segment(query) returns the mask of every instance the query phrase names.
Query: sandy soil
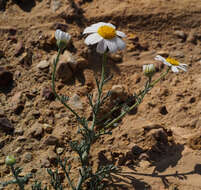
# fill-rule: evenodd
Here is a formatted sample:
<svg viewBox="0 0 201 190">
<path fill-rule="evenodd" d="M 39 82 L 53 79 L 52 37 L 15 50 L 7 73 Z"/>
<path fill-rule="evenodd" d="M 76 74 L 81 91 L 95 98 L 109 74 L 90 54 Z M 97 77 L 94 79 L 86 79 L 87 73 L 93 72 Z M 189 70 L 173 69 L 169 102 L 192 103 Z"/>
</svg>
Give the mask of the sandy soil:
<svg viewBox="0 0 201 190">
<path fill-rule="evenodd" d="M 44 97 L 44 88 L 51 87 L 51 68 L 40 71 L 37 67 L 38 63 L 43 60 L 51 61 L 53 56 L 56 52 L 56 47 L 53 35 L 56 29 L 59 28 L 71 34 L 73 46 L 68 48 L 75 58 L 80 61 L 81 69 L 76 70 L 70 81 L 65 84 L 57 81 L 58 92 L 70 96 L 76 94 L 80 96 L 83 108 L 76 110 L 81 114 L 90 117 L 90 110 L 87 104 L 86 94 L 95 92 L 94 74 L 100 74 L 100 58 L 93 49 L 86 47 L 82 33 L 85 27 L 98 21 L 111 22 L 120 30 L 127 34 L 126 42 L 127 49 L 110 57 L 109 61 L 106 67 L 107 74 L 113 74 L 113 79 L 105 86 L 104 91 L 111 89 L 113 85 L 123 85 L 125 96 L 128 96 L 140 90 L 144 84 L 146 79 L 142 72 L 142 64 L 156 63 L 153 58 L 158 54 L 169 55 L 188 65 L 188 73 L 181 72 L 177 74 L 171 73 L 152 90 L 136 110 L 122 119 L 118 126 L 112 130 L 112 135 L 103 137 L 94 144 L 91 151 L 91 160 L 95 168 L 100 164 L 112 163 L 121 168 L 123 172 L 113 175 L 113 181 L 109 181 L 109 189 L 162 190 L 166 189 L 175 190 L 201 190 L 201 130 L 201 29 L 201 3 L 197 0 L 94 0 L 90 1 L 76 0 L 74 6 L 71 6 L 70 1 L 54 0 L 21 0 L 24 2 L 18 4 L 14 1 L 9 0 L 2 9 L 0 13 L 0 66 L 5 68 L 14 75 L 14 82 L 9 91 L 0 91 L 0 118 L 7 118 L 15 128 L 12 134 L 0 130 L 0 182 L 11 178 L 10 170 L 5 166 L 4 160 L 7 155 L 13 153 L 16 157 L 18 166 L 23 167 L 23 174 L 31 172 L 44 184 L 48 184 L 49 177 L 46 171 L 46 167 L 55 167 L 55 153 L 58 147 L 62 147 L 64 156 L 74 156 L 68 145 L 69 140 L 76 138 L 76 120 L 59 102 Z M 52 135 L 58 140 L 56 145 L 49 145 L 46 140 Z M 76 175 L 78 163 L 74 162 L 72 175 Z M 39 134 L 39 138 L 32 138 L 36 130 Z M 15 185 L 4 189 L 18 189 Z M 64 182 L 65 189 L 69 189 L 66 180 Z M 164 70 L 160 64 L 159 71 Z M 29 185 L 25 189 L 32 189 Z M 155 77 L 159 76 L 160 72 L 158 72 Z"/>
</svg>

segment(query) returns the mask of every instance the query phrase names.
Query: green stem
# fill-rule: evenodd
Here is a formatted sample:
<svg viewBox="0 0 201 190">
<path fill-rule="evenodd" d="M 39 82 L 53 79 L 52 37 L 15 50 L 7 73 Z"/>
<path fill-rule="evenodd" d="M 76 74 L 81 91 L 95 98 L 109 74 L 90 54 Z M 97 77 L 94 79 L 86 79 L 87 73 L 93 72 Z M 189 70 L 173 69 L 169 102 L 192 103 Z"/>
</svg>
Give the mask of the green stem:
<svg viewBox="0 0 201 190">
<path fill-rule="evenodd" d="M 157 84 L 161 79 L 167 75 L 170 70 L 171 67 L 167 67 L 169 68 L 165 71 L 167 72 L 165 72 L 157 79 L 150 84 L 150 87 L 153 88 L 155 84 Z"/>
<path fill-rule="evenodd" d="M 59 157 L 59 163 L 65 173 L 66 176 L 69 184 L 73 190 L 76 190 L 73 184 L 72 183 L 72 182 L 68 173 L 69 172 L 67 172 L 65 167 Z"/>
<path fill-rule="evenodd" d="M 59 48 L 57 56 L 55 61 L 54 62 L 53 68 L 52 81 L 52 86 L 53 92 L 56 98 L 68 109 L 75 115 L 77 119 L 80 123 L 82 125 L 81 119 L 77 113 L 69 106 L 65 103 L 57 93 L 55 89 L 55 77 L 56 69 L 59 59 L 61 53 L 61 49 Z"/>
<path fill-rule="evenodd" d="M 113 120 L 103 128 L 106 129 L 108 128 L 118 121 L 123 117 L 127 114 L 126 113 L 130 112 L 132 110 L 138 105 L 142 102 L 138 102 L 138 101 L 130 107 L 129 108 L 128 110 L 122 112 L 118 117 Z M 170 67 L 168 67 L 167 71 L 163 73 L 160 77 L 151 83 L 149 84 L 147 88 L 150 89 L 148 88 L 153 88 L 159 81 L 167 75 L 170 69 Z M 145 93 L 142 93 L 142 99 L 144 98 L 145 94 L 147 94 L 148 90 L 147 92 L 145 88 L 144 91 Z"/>
<path fill-rule="evenodd" d="M 18 185 L 20 189 L 20 190 L 24 190 L 24 186 L 20 181 L 17 174 L 16 175 L 15 169 L 11 164 L 11 169 L 12 173 L 15 178 Z"/>
<path fill-rule="evenodd" d="M 103 59 L 101 71 L 101 77 L 100 82 L 98 86 L 98 98 L 96 102 L 95 114 L 94 112 L 93 114 L 93 118 L 92 125 L 91 129 L 94 130 L 95 125 L 96 121 L 96 117 L 97 113 L 99 110 L 100 105 L 101 101 L 99 100 L 101 100 L 102 90 L 104 82 L 104 80 L 105 66 L 107 58 L 107 54 L 106 51 L 103 55 Z"/>
</svg>

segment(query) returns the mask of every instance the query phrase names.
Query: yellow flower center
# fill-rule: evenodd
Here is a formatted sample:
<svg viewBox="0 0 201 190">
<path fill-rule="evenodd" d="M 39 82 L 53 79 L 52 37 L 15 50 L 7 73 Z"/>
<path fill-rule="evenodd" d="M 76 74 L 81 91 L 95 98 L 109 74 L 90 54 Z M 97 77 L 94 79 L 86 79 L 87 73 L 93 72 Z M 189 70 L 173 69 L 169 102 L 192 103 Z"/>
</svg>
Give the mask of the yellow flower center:
<svg viewBox="0 0 201 190">
<path fill-rule="evenodd" d="M 179 65 L 179 62 L 176 60 L 172 58 L 169 57 L 165 60 L 168 62 L 172 65 L 177 66 Z"/>
<path fill-rule="evenodd" d="M 105 39 L 111 39 L 115 37 L 116 36 L 116 32 L 115 29 L 110 26 L 104 25 L 106 26 L 102 26 L 98 28 L 98 31 L 97 31 L 99 35 L 103 37 Z"/>
</svg>

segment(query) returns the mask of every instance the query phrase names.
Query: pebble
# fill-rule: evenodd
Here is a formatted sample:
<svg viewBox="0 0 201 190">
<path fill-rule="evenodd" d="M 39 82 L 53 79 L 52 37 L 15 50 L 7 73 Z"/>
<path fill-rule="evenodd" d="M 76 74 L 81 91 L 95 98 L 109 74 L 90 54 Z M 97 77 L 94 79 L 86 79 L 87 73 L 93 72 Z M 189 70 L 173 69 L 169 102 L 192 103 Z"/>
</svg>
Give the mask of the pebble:
<svg viewBox="0 0 201 190">
<path fill-rule="evenodd" d="M 46 136 L 46 138 L 44 140 L 44 144 L 47 145 L 56 145 L 58 143 L 59 139 L 56 137 L 52 135 L 48 135 L 50 136 Z"/>
<path fill-rule="evenodd" d="M 37 64 L 36 68 L 37 66 L 37 68 L 42 70 L 48 68 L 50 64 L 51 63 L 46 60 L 43 60 L 38 63 L 40 64 Z"/>
<path fill-rule="evenodd" d="M 23 111 L 25 103 L 25 99 L 23 99 L 23 94 L 22 92 L 18 92 L 16 93 L 15 93 L 13 97 L 11 99 L 11 104 L 13 112 L 18 115 Z"/>
<path fill-rule="evenodd" d="M 1 118 L 0 119 L 0 130 L 1 130 L 7 133 L 10 133 L 14 131 L 14 127 L 9 120 L 5 117 Z"/>
<path fill-rule="evenodd" d="M 32 137 L 33 138 L 39 139 L 40 140 L 43 136 L 44 128 L 43 130 L 43 125 L 37 122 L 35 123 L 34 123 L 28 131 L 28 136 Z"/>
<path fill-rule="evenodd" d="M 25 154 L 23 158 L 23 162 L 26 163 L 30 163 L 28 162 L 32 161 L 33 156 L 32 155 L 31 153 L 25 153 Z"/>
<path fill-rule="evenodd" d="M 119 54 L 111 54 L 110 57 L 111 60 L 117 63 L 118 63 L 122 62 L 123 58 L 123 56 Z"/>
<path fill-rule="evenodd" d="M 71 98 L 70 96 L 69 104 L 73 107 L 79 109 L 83 109 L 83 107 L 82 103 L 80 99 L 80 96 L 76 94 L 74 94 Z"/>
<path fill-rule="evenodd" d="M 70 59 L 67 54 L 63 54 L 63 56 L 62 54 L 57 65 L 56 72 L 56 76 L 58 79 L 62 79 L 60 80 L 65 83 L 66 82 L 67 82 L 72 78 L 73 74 L 73 70 L 71 69 L 74 69 L 70 65 L 68 61 Z"/>
<path fill-rule="evenodd" d="M 53 101 L 54 99 L 55 101 L 55 96 L 51 87 L 44 87 L 42 90 L 42 97 L 43 97 L 47 100 Z"/>
<path fill-rule="evenodd" d="M 13 83 L 13 73 L 3 67 L 0 67 L 0 88 L 7 89 L 11 87 Z"/>
<path fill-rule="evenodd" d="M 24 47 L 22 41 L 21 41 L 17 43 L 15 49 L 15 56 L 17 56 L 21 55 L 24 51 Z"/>
</svg>

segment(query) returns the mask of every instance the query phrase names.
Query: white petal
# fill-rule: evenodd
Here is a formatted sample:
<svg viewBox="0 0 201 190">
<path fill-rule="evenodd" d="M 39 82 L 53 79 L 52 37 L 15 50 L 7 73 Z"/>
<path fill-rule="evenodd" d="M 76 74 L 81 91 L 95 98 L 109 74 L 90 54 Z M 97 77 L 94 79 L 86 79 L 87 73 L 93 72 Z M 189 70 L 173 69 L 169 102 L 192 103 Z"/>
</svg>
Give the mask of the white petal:
<svg viewBox="0 0 201 190">
<path fill-rule="evenodd" d="M 172 66 L 171 68 L 173 72 L 174 72 L 178 73 L 179 71 L 177 67 L 176 66 Z"/>
<path fill-rule="evenodd" d="M 107 46 L 106 45 L 105 40 L 101 40 L 98 44 L 96 50 L 97 52 L 102 54 L 107 50 Z"/>
<path fill-rule="evenodd" d="M 180 63 L 179 65 L 182 66 L 187 67 L 189 65 Z"/>
<path fill-rule="evenodd" d="M 160 61 L 169 66 L 173 66 L 171 64 L 166 61 L 166 59 L 159 55 L 157 55 L 154 59 L 158 61 Z"/>
<path fill-rule="evenodd" d="M 118 47 L 117 48 L 116 38 L 109 40 L 104 39 L 105 42 L 109 50 L 109 52 L 113 53 L 117 51 Z"/>
<path fill-rule="evenodd" d="M 121 37 L 124 38 L 126 37 L 125 33 L 124 33 L 120 31 L 116 31 L 116 34 Z"/>
<path fill-rule="evenodd" d="M 86 38 L 84 42 L 88 45 L 92 45 L 97 43 L 103 39 L 99 34 L 95 33 L 91 34 Z"/>
<path fill-rule="evenodd" d="M 178 68 L 186 72 L 187 72 L 187 70 L 186 65 L 185 67 L 182 63 L 182 65 L 177 66 Z"/>
<path fill-rule="evenodd" d="M 97 32 L 98 28 L 101 26 L 105 25 L 107 23 L 102 22 L 98 22 L 100 23 L 93 24 L 90 26 L 84 29 L 83 35 L 84 34 L 93 33 Z"/>
<path fill-rule="evenodd" d="M 116 42 L 118 49 L 123 50 L 126 46 L 125 42 L 120 38 L 116 37 L 115 40 L 116 38 Z"/>
<path fill-rule="evenodd" d="M 55 38 L 58 40 L 60 40 L 60 36 L 62 31 L 58 29 L 55 31 Z"/>
<path fill-rule="evenodd" d="M 93 33 L 97 32 L 97 28 L 95 27 L 90 26 L 90 27 L 85 28 L 83 32 L 83 34 Z"/>
</svg>

